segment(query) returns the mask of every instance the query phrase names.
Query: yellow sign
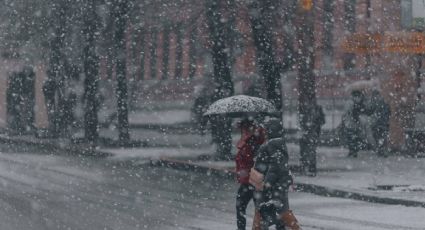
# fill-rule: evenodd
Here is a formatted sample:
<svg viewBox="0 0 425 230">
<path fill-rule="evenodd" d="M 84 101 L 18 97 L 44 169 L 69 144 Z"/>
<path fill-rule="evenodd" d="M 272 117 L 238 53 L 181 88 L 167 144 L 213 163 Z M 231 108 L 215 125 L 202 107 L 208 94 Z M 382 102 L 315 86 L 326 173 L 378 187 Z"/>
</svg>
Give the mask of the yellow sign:
<svg viewBox="0 0 425 230">
<path fill-rule="evenodd" d="M 417 32 L 402 32 L 392 33 L 388 32 L 383 34 L 366 34 L 368 33 L 360 34 L 353 34 L 345 38 L 342 44 L 344 51 L 348 53 L 366 53 L 387 52 L 410 53 L 416 54 L 425 53 L 425 34 Z"/>
<path fill-rule="evenodd" d="M 300 2 L 302 9 L 307 10 L 308 10 L 308 11 L 312 9 L 313 5 L 313 0 L 300 0 Z"/>
<path fill-rule="evenodd" d="M 425 53 L 425 35 L 421 33 L 413 33 L 405 34 L 400 33 L 396 34 L 389 34 L 392 36 L 385 36 L 384 38 L 383 45 L 383 49 L 390 52 L 414 53 Z"/>
<path fill-rule="evenodd" d="M 380 48 L 382 37 L 380 34 L 353 34 L 346 38 L 345 39 L 342 46 L 345 52 L 350 53 L 371 53 L 380 51 Z"/>
</svg>

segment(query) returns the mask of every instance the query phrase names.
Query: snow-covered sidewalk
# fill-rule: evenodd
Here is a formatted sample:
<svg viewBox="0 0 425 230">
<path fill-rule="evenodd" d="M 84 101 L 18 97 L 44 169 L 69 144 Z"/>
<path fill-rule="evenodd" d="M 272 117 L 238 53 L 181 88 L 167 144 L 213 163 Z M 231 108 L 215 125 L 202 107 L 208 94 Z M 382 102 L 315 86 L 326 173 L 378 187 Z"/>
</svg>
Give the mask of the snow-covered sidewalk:
<svg viewBox="0 0 425 230">
<path fill-rule="evenodd" d="M 323 186 L 331 188 L 349 191 L 356 193 L 361 193 L 370 196 L 375 196 L 384 198 L 401 199 L 422 202 L 425 204 L 425 158 L 410 158 L 402 156 L 391 156 L 387 158 L 381 158 L 370 152 L 361 152 L 358 158 L 347 158 L 348 151 L 342 148 L 319 147 L 318 151 L 318 164 L 319 172 L 317 177 L 311 177 L 297 176 L 295 180 L 304 183 Z M 295 154 L 299 152 L 298 146 L 292 145 L 290 147 Z"/>
<path fill-rule="evenodd" d="M 369 152 L 361 152 L 358 158 L 346 158 L 347 150 L 336 147 L 318 147 L 318 177 L 299 176 L 295 171 L 295 181 L 300 189 L 322 195 L 351 198 L 381 203 L 400 204 L 425 207 L 425 158 L 416 159 L 397 156 L 391 156 L 387 158 L 379 158 Z M 97 149 L 100 156 L 109 156 L 107 160 L 126 162 L 134 164 L 145 164 L 155 162 L 162 166 L 166 165 L 181 169 L 192 169 L 198 172 L 231 176 L 234 170 L 234 161 L 221 161 L 207 160 L 213 158 L 214 148 L 206 143 L 198 146 L 189 144 L 199 141 L 195 136 L 184 138 L 187 146 L 179 145 L 172 145 L 130 148 L 111 148 L 101 147 Z M 60 140 L 40 139 L 32 137 L 14 137 L 0 136 L 5 141 L 11 141 L 16 144 L 23 143 L 37 145 L 46 148 L 57 148 L 78 151 L 78 145 L 67 143 Z M 299 147 L 295 144 L 287 144 L 290 155 L 290 166 L 299 166 Z M 171 135 L 178 141 L 180 135 Z"/>
<path fill-rule="evenodd" d="M 346 149 L 338 147 L 319 147 L 317 156 L 318 162 L 318 175 L 314 177 L 301 176 L 295 172 L 295 181 L 302 189 L 325 195 L 359 199 L 375 202 L 383 203 L 402 204 L 412 206 L 421 206 L 425 207 L 425 159 L 421 158 L 417 159 L 400 156 L 391 156 L 387 158 L 381 158 L 370 152 L 365 151 L 360 153 L 358 158 L 348 158 Z M 168 154 L 164 154 L 159 158 L 166 164 L 180 166 L 175 168 L 196 169 L 199 171 L 209 172 L 220 170 L 226 173 L 230 173 L 234 171 L 234 161 L 227 161 L 202 160 L 198 157 L 205 154 L 205 150 L 199 151 L 193 149 L 181 155 L 174 154 L 175 149 Z M 295 166 L 299 165 L 299 147 L 295 144 L 288 144 L 288 148 L 290 155 L 290 165 Z M 187 166 L 182 168 L 182 164 Z M 150 151 L 146 149 L 143 151 Z M 193 157 L 190 158 L 191 153 Z"/>
<path fill-rule="evenodd" d="M 401 156 L 391 156 L 387 158 L 380 158 L 371 152 L 360 152 L 359 158 L 348 158 L 346 149 L 339 147 L 319 147 L 317 156 L 319 173 L 317 177 L 300 176 L 295 171 L 295 182 L 305 189 L 315 192 L 324 190 L 328 196 L 348 197 L 379 202 L 396 203 L 400 201 L 406 201 L 411 206 L 425 206 L 425 158 L 412 158 Z M 231 161 L 221 161 L 207 160 L 213 158 L 214 149 L 211 144 L 211 139 L 210 135 L 201 136 L 193 133 L 176 133 L 159 130 L 134 129 L 132 133 L 132 139 L 147 142 L 148 146 L 132 148 L 122 148 L 100 147 L 96 150 L 103 156 L 109 156 L 108 160 L 138 163 L 156 162 L 160 161 L 181 166 L 175 168 L 192 169 L 202 172 L 220 171 L 227 175 L 231 175 L 234 170 L 235 163 Z M 84 146 L 73 144 L 66 140 L 42 139 L 26 136 L 10 136 L 1 135 L 0 139 L 17 143 L 23 143 L 39 145 L 43 147 L 53 147 L 65 149 L 73 149 L 77 151 Z M 289 143 L 288 147 L 290 158 L 290 165 L 299 166 L 299 148 L 297 144 Z M 102 130 L 100 135 L 113 138 L 117 135 L 114 130 Z M 238 140 L 238 135 L 234 135 L 234 142 Z"/>
</svg>

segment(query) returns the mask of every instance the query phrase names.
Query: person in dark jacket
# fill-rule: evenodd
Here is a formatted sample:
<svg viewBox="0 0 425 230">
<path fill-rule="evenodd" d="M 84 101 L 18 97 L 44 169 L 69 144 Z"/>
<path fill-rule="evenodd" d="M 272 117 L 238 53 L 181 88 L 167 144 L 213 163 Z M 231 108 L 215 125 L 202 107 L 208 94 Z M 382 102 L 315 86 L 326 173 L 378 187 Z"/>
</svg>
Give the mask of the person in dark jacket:
<svg viewBox="0 0 425 230">
<path fill-rule="evenodd" d="M 283 137 L 283 127 L 279 119 L 271 119 L 265 123 L 267 142 L 261 145 L 255 158 L 255 164 L 254 169 L 251 174 L 259 173 L 263 175 L 263 179 L 261 183 L 254 183 L 255 189 L 254 199 L 256 208 L 259 211 L 254 218 L 254 225 L 253 229 L 268 229 L 268 225 L 276 224 L 276 229 L 287 229 L 296 230 L 301 229 L 297 220 L 289 207 L 288 196 L 288 190 L 293 181 L 288 165 L 288 154 L 285 141 Z M 258 227 L 258 222 L 259 216 L 261 220 Z"/>
<path fill-rule="evenodd" d="M 386 103 L 378 90 L 373 90 L 371 96 L 370 105 L 372 113 L 371 115 L 372 121 L 371 127 L 372 133 L 376 143 L 375 151 L 378 156 L 385 156 L 388 154 L 386 149 L 388 140 L 389 132 L 389 123 L 391 111 L 389 105 Z"/>
<path fill-rule="evenodd" d="M 364 149 L 366 144 L 362 135 L 361 125 L 360 118 L 361 115 L 369 115 L 372 113 L 365 104 L 365 98 L 364 93 L 358 90 L 354 90 L 352 93 L 352 98 L 353 104 L 351 108 L 343 115 L 342 122 L 342 126 L 344 129 L 344 138 L 349 151 L 348 157 L 357 157 L 359 150 Z"/>
<path fill-rule="evenodd" d="M 238 150 L 235 161 L 236 161 L 236 170 L 237 180 L 240 186 L 237 192 L 236 203 L 237 220 L 237 224 L 238 230 L 246 230 L 246 209 L 249 202 L 253 197 L 254 187 L 249 184 L 249 175 L 250 171 L 254 164 L 254 155 L 259 146 L 264 143 L 265 139 L 265 133 L 263 129 L 259 127 L 256 127 L 253 121 L 248 119 L 243 119 L 239 124 L 241 131 L 241 137 L 237 144 L 237 148 Z"/>
</svg>

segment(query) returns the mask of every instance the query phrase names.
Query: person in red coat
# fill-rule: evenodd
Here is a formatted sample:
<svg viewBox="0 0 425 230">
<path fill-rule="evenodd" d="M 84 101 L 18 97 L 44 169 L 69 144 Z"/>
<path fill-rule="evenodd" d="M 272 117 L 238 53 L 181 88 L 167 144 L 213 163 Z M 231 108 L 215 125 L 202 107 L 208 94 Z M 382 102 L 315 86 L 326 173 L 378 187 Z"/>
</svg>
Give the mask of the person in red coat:
<svg viewBox="0 0 425 230">
<path fill-rule="evenodd" d="M 253 199 L 254 192 L 255 188 L 249 183 L 249 174 L 251 169 L 254 165 L 254 158 L 255 152 L 259 147 L 265 140 L 265 130 L 262 128 L 256 126 L 253 121 L 248 119 L 243 119 L 239 124 L 241 131 L 241 137 L 237 144 L 237 149 L 238 151 L 235 158 L 236 164 L 236 172 L 237 180 L 240 186 L 237 192 L 236 202 L 237 220 L 237 226 L 238 230 L 246 230 L 246 209 L 249 201 Z"/>
</svg>

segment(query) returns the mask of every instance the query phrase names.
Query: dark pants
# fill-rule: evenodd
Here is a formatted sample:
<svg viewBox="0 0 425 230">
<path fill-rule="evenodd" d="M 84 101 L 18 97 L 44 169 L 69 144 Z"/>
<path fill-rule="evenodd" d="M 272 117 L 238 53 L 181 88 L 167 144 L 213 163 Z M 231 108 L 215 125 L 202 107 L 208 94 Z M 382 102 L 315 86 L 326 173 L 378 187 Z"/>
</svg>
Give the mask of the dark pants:
<svg viewBox="0 0 425 230">
<path fill-rule="evenodd" d="M 254 187 L 249 184 L 241 184 L 237 192 L 236 202 L 237 222 L 237 226 L 238 230 L 245 230 L 246 228 L 246 209 L 248 204 L 251 199 L 253 199 Z"/>
<path fill-rule="evenodd" d="M 376 152 L 378 156 L 386 156 L 387 154 L 387 146 L 389 133 L 389 129 L 390 128 L 377 126 L 372 128 L 373 134 L 373 136 L 376 142 L 375 152 Z"/>
<path fill-rule="evenodd" d="M 270 191 L 264 191 L 260 192 L 258 191 L 254 192 L 254 200 L 257 210 L 259 210 L 261 217 L 261 229 L 269 229 L 269 226 L 275 224 L 276 230 L 285 230 L 285 227 L 281 219 L 279 218 L 281 215 L 289 210 L 289 204 L 288 193 L 287 189 L 283 188 L 282 189 Z"/>
<path fill-rule="evenodd" d="M 360 129 L 347 129 L 345 134 L 346 136 L 346 144 L 349 150 L 349 156 L 353 157 L 357 157 L 357 154 L 360 150 L 365 148 L 365 144 L 363 139 L 362 141 L 361 133 Z"/>
</svg>

